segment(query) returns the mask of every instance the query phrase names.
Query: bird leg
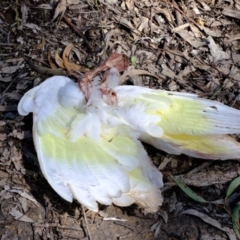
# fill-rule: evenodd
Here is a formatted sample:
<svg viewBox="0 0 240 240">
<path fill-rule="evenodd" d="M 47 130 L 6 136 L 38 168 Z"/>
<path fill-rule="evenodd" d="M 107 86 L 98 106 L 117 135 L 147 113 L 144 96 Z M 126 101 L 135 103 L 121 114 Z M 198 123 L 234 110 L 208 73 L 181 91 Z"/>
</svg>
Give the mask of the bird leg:
<svg viewBox="0 0 240 240">
<path fill-rule="evenodd" d="M 78 79 L 78 83 L 80 88 L 84 94 L 87 100 L 90 98 L 91 92 L 91 83 L 93 78 L 100 73 L 114 67 L 115 68 L 120 72 L 125 70 L 127 69 L 129 65 L 129 61 L 127 56 L 123 54 L 122 54 L 112 53 L 107 60 L 99 66 L 86 73 Z"/>
</svg>

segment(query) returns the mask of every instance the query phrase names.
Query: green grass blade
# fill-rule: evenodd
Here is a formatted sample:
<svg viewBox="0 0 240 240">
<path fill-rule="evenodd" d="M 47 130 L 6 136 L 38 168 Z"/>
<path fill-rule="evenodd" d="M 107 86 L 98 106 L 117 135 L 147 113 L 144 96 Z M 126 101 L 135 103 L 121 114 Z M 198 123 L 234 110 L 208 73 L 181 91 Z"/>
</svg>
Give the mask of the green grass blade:
<svg viewBox="0 0 240 240">
<path fill-rule="evenodd" d="M 170 176 L 174 181 L 181 189 L 184 193 L 186 193 L 189 197 L 198 202 L 205 203 L 209 202 L 207 201 L 203 198 L 197 194 L 191 189 L 180 179 L 175 177 L 170 174 L 169 174 Z"/>
<path fill-rule="evenodd" d="M 238 205 L 233 209 L 232 218 L 233 229 L 238 238 L 240 239 L 239 224 L 239 217 L 240 209 L 240 205 Z"/>
<path fill-rule="evenodd" d="M 229 186 L 227 191 L 226 198 L 230 196 L 240 184 L 240 176 L 238 177 L 231 182 L 230 186 Z"/>
</svg>

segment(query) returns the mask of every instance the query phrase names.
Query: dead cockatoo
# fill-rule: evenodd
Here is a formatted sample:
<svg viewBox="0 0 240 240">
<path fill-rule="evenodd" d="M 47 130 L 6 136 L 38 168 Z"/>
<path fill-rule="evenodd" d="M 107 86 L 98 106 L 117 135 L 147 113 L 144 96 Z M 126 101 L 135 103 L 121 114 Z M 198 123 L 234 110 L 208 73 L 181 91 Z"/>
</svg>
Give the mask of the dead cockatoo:
<svg viewBox="0 0 240 240">
<path fill-rule="evenodd" d="M 151 89 L 135 86 L 119 86 L 119 72 L 127 69 L 128 63 L 125 55 L 114 54 L 103 64 L 87 73 L 76 83 L 66 77 L 56 76 L 48 79 L 25 94 L 18 105 L 19 114 L 24 116 L 33 111 L 33 130 L 34 142 L 42 172 L 55 191 L 64 199 L 71 202 L 74 198 L 90 210 L 98 212 L 98 203 L 109 205 L 113 203 L 119 206 L 127 206 L 136 203 L 147 212 L 156 212 L 163 201 L 159 188 L 163 186 L 162 175 L 151 162 L 140 140 L 149 143 L 158 148 L 172 154 L 186 154 L 190 156 L 207 159 L 228 159 L 239 158 L 240 150 L 240 144 L 226 134 L 240 133 L 240 111 L 214 101 L 198 98 L 196 94 L 178 93 Z M 101 81 L 95 76 L 102 71 L 107 71 Z"/>
</svg>

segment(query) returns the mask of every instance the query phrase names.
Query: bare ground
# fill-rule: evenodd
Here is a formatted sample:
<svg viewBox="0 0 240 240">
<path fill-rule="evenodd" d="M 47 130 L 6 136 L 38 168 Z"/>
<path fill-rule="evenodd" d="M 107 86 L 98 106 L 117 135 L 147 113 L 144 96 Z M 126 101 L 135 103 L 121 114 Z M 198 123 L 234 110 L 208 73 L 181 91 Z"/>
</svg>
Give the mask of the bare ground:
<svg viewBox="0 0 240 240">
<path fill-rule="evenodd" d="M 230 181 L 240 175 L 239 161 L 216 162 L 208 162 L 183 156 L 172 156 L 145 145 L 150 157 L 163 173 L 165 182 L 163 207 L 155 214 L 144 215 L 136 206 L 121 208 L 113 206 L 101 206 L 101 211 L 98 215 L 82 209 L 78 203 L 67 203 L 54 192 L 44 178 L 40 170 L 33 145 L 31 132 L 32 122 L 31 116 L 21 118 L 16 111 L 18 101 L 25 92 L 51 75 L 51 71 L 68 75 L 66 70 L 54 70 L 49 67 L 54 61 L 56 50 L 60 55 L 69 43 L 74 44 L 75 49 L 69 54 L 69 61 L 85 67 L 96 66 L 111 53 L 116 51 L 128 55 L 136 69 L 146 70 L 156 76 L 132 74 L 129 80 L 134 84 L 169 90 L 197 93 L 204 97 L 220 101 L 239 110 L 239 62 L 240 58 L 239 47 L 240 1 L 159 1 L 155 0 L 137 1 L 132 0 L 114 1 L 60 1 L 64 5 L 54 11 L 54 7 L 49 5 L 49 0 L 24 1 L 20 0 L 13 1 L 1 0 L 0 5 L 0 180 L 0 240 L 27 239 L 149 239 L 178 239 L 187 240 L 234 239 L 230 212 L 236 205 L 240 197 L 237 190 L 225 205 L 223 201 Z M 181 175 L 185 182 L 192 187 L 194 191 L 209 201 L 220 200 L 218 204 L 208 203 L 198 203 L 185 195 L 169 178 L 168 173 L 175 175 Z M 210 217 L 211 221 L 206 223 L 198 217 L 182 213 L 191 208 Z M 222 228 L 229 227 L 229 234 L 212 226 L 215 219 Z M 76 32 L 67 22 L 71 21 L 81 33 Z M 52 56 L 52 60 L 48 61 L 48 52 Z M 196 173 L 188 174 L 193 168 Z M 62 10 L 64 17 L 60 17 Z M 52 21 L 55 13 L 56 19 Z M 87 214 L 85 219 L 83 213 Z"/>
</svg>

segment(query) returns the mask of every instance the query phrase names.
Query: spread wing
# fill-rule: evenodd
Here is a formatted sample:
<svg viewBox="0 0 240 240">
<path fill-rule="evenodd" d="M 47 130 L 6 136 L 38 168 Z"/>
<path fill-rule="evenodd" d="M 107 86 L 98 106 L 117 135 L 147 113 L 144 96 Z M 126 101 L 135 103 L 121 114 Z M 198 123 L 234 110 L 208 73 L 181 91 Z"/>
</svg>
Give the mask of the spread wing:
<svg viewBox="0 0 240 240">
<path fill-rule="evenodd" d="M 98 114 L 99 110 L 95 111 L 96 107 L 86 107 L 85 98 L 77 85 L 67 78 L 58 76 L 48 79 L 43 83 L 27 92 L 21 100 L 18 106 L 19 115 L 26 115 L 30 112 L 33 112 L 33 130 L 34 142 L 42 172 L 52 187 L 61 197 L 70 202 L 75 198 L 82 204 L 93 211 L 98 211 L 98 206 L 97 202 L 107 205 L 114 203 L 120 206 L 127 206 L 133 203 L 137 203 L 148 212 L 155 212 L 162 203 L 161 191 L 158 189 L 163 186 L 161 173 L 153 166 L 140 142 L 134 136 L 130 127 L 120 125 L 112 126 L 108 126 Z"/>
<path fill-rule="evenodd" d="M 199 98 L 196 94 L 181 93 L 177 93 L 159 90 L 153 90 L 146 88 L 134 86 L 118 86 L 115 90 L 117 94 L 120 108 L 118 114 L 130 124 L 141 132 L 140 139 L 155 146 L 160 149 L 172 154 L 184 154 L 195 157 L 209 159 L 228 159 L 239 158 L 240 150 L 240 144 L 226 134 L 240 133 L 240 111 L 224 105 L 218 102 Z"/>
</svg>

